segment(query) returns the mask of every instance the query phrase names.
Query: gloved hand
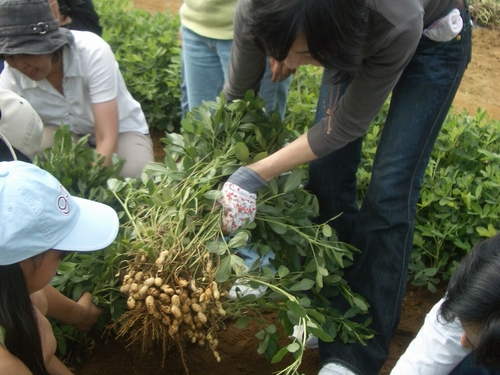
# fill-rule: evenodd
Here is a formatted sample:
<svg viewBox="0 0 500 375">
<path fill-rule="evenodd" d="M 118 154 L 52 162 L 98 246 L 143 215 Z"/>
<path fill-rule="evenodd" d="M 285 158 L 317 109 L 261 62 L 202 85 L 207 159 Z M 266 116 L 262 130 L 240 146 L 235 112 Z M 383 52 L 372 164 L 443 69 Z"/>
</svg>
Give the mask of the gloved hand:
<svg viewBox="0 0 500 375">
<path fill-rule="evenodd" d="M 222 191 L 222 196 L 218 203 L 223 207 L 222 226 L 222 230 L 225 235 L 230 235 L 244 224 L 247 219 L 251 222 L 254 220 L 256 212 L 256 196 L 255 192 L 261 187 L 265 186 L 266 182 L 256 173 L 247 167 L 241 167 L 233 174 L 223 186 Z"/>
</svg>

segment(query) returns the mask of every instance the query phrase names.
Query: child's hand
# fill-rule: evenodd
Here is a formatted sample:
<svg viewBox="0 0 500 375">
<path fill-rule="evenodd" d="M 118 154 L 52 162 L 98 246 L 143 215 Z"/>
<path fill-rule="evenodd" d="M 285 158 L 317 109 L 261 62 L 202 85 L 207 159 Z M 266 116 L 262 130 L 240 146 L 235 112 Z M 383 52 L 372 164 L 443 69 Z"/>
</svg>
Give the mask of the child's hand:
<svg viewBox="0 0 500 375">
<path fill-rule="evenodd" d="M 78 317 L 72 324 L 78 329 L 82 331 L 88 331 L 97 320 L 103 311 L 102 309 L 94 305 L 92 301 L 92 297 L 90 293 L 86 292 L 80 298 L 77 303 L 80 307 Z"/>
</svg>

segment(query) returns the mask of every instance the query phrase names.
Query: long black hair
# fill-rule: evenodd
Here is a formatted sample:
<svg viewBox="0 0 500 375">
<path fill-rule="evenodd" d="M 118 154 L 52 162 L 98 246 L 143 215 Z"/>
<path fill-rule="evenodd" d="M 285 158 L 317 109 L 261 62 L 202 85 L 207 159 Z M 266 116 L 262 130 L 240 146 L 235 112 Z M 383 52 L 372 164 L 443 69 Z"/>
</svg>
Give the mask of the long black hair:
<svg viewBox="0 0 500 375">
<path fill-rule="evenodd" d="M 333 69 L 351 76 L 358 72 L 363 62 L 363 50 L 368 28 L 368 12 L 365 6 L 365 0 L 252 0 L 248 16 L 249 32 L 259 47 L 276 60 L 282 61 L 286 58 L 293 43 L 300 33 L 304 33 L 311 56 L 326 68 Z"/>
<path fill-rule="evenodd" d="M 45 366 L 40 337 L 35 310 L 28 291 L 25 278 L 21 267 L 19 263 L 0 266 L 0 325 L 5 329 L 5 345 L 9 352 L 21 360 L 34 375 L 49 375 Z M 35 259 L 33 259 L 33 267 L 37 264 Z"/>
<path fill-rule="evenodd" d="M 475 345 L 474 351 L 477 364 L 493 367 L 500 367 L 500 316 L 500 234 L 477 244 L 464 258 L 455 271 L 450 281 L 445 299 L 440 310 L 440 315 L 448 322 L 458 318 L 463 326 L 470 325 L 474 327 L 479 327 L 478 341 Z"/>
</svg>

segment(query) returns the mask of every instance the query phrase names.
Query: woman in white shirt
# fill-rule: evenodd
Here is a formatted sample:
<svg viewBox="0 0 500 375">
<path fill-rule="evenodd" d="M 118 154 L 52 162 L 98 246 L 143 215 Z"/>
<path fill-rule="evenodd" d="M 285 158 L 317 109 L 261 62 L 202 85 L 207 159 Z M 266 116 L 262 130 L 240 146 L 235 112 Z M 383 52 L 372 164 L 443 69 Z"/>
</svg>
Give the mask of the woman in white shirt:
<svg viewBox="0 0 500 375">
<path fill-rule="evenodd" d="M 44 138 L 41 151 L 53 144 L 53 132 L 62 124 L 68 124 L 76 138 L 90 134 L 89 142 L 99 154 L 106 158 L 105 163 L 109 164 L 113 153 L 127 160 L 120 174 L 125 177 L 140 177 L 144 165 L 154 160 L 153 147 L 145 117 L 139 103 L 133 99 L 127 89 L 110 46 L 98 36 L 90 32 L 72 31 L 59 27 L 58 21 L 54 18 L 47 0 L 0 0 L 0 53 L 5 59 L 6 65 L 0 76 L 0 88 L 6 88 L 26 98 L 36 110 L 44 123 Z"/>
</svg>

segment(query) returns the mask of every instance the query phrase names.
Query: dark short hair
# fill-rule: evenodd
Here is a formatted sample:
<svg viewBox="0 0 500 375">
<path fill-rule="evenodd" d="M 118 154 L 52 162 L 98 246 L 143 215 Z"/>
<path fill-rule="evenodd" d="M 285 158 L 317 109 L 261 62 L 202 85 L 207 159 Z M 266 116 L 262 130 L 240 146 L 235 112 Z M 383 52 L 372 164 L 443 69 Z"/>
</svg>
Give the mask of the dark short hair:
<svg viewBox="0 0 500 375">
<path fill-rule="evenodd" d="M 353 75 L 359 71 L 363 61 L 362 52 L 367 33 L 368 19 L 368 12 L 365 6 L 365 0 L 250 0 L 251 4 L 248 16 L 249 32 L 259 47 L 276 60 L 282 61 L 286 58 L 293 43 L 300 33 L 304 32 L 311 56 L 326 68 Z"/>
<path fill-rule="evenodd" d="M 471 325 L 480 327 L 479 342 L 475 344 L 475 359 L 478 364 L 490 367 L 500 367 L 500 316 L 500 234 L 478 243 L 463 259 L 451 277 L 445 298 L 440 310 L 440 316 L 449 323 L 455 319 L 459 319 L 462 325 Z"/>
<path fill-rule="evenodd" d="M 14 161 L 14 158 L 9 148 L 1 138 L 0 139 L 0 162 L 5 161 Z M 27 162 L 31 162 L 31 160 L 21 152 L 14 147 L 13 148 L 13 149 L 16 155 L 17 160 Z"/>
<path fill-rule="evenodd" d="M 54 64 L 58 62 L 62 57 L 64 46 L 61 47 L 52 53 L 52 63 Z"/>
</svg>

